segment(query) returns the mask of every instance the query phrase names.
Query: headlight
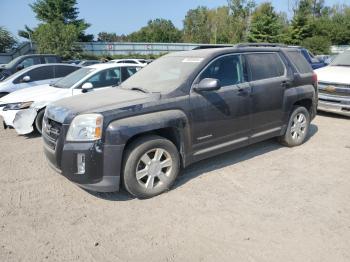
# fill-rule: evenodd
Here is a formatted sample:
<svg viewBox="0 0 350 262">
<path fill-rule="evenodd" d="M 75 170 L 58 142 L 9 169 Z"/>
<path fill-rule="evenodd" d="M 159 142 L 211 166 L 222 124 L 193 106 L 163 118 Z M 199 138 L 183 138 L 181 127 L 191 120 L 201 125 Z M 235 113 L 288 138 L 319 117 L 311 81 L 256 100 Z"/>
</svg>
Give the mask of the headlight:
<svg viewBox="0 0 350 262">
<path fill-rule="evenodd" d="M 67 141 L 94 141 L 100 139 L 102 136 L 103 116 L 99 114 L 82 114 L 84 115 L 79 115 L 74 118 L 69 128 L 66 138 Z"/>
<path fill-rule="evenodd" d="M 33 101 L 28 101 L 30 102 L 24 102 L 12 103 L 6 104 L 3 110 L 5 111 L 10 110 L 17 110 L 26 109 L 30 107 L 33 103 Z"/>
</svg>

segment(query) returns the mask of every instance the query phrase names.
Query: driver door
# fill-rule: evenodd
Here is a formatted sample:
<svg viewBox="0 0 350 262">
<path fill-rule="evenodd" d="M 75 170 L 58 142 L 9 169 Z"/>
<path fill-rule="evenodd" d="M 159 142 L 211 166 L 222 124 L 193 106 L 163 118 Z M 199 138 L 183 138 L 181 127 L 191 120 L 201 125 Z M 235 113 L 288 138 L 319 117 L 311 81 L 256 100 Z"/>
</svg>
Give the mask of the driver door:
<svg viewBox="0 0 350 262">
<path fill-rule="evenodd" d="M 250 86 L 247 80 L 247 73 L 244 61 L 242 56 L 238 54 L 221 56 L 212 62 L 197 78 L 194 83 L 197 84 L 204 78 L 211 78 L 218 79 L 221 83 L 221 87 L 218 91 L 197 92 L 192 89 L 190 95 L 191 114 L 192 126 L 192 142 L 194 157 L 199 159 L 227 150 L 244 145 L 248 144 L 248 139 L 250 128 L 250 105 L 251 101 L 250 94 Z"/>
</svg>

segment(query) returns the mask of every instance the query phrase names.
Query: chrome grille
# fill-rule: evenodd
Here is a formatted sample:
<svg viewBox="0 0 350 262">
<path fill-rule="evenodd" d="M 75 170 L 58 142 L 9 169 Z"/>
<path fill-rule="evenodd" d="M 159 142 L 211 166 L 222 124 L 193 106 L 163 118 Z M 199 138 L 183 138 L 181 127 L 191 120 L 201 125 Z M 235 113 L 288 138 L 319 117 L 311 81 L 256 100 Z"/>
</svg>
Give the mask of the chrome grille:
<svg viewBox="0 0 350 262">
<path fill-rule="evenodd" d="M 44 141 L 48 147 L 54 150 L 56 149 L 57 141 L 61 132 L 62 128 L 62 124 L 51 119 L 47 118 L 44 119 L 43 133 L 43 137 Z"/>
</svg>

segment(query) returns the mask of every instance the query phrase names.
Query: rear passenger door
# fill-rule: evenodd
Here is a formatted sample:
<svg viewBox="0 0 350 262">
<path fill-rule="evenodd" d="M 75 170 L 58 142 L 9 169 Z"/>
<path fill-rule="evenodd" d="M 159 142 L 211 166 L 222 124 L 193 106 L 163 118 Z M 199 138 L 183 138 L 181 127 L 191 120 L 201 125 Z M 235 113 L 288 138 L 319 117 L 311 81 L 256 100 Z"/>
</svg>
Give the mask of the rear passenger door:
<svg viewBox="0 0 350 262">
<path fill-rule="evenodd" d="M 284 93 L 288 83 L 287 72 L 287 68 L 278 52 L 273 52 L 269 53 L 249 53 L 244 55 L 247 63 L 249 79 L 250 80 L 252 105 L 251 112 L 251 130 L 252 134 L 251 139 L 253 143 L 258 140 L 262 140 L 279 133 L 283 124 L 283 111 Z"/>
</svg>

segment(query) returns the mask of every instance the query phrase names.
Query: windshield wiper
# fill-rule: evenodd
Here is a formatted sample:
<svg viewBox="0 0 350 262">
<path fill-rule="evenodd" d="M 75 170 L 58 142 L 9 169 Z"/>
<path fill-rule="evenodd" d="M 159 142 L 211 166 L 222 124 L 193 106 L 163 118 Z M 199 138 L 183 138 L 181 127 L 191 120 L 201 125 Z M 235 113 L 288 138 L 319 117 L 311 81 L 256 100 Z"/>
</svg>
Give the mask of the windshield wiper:
<svg viewBox="0 0 350 262">
<path fill-rule="evenodd" d="M 349 67 L 350 65 L 350 64 L 333 64 L 333 66 L 342 66 Z"/>
<path fill-rule="evenodd" d="M 130 88 L 126 88 L 129 90 L 139 91 L 145 93 L 150 93 L 148 90 L 140 87 L 134 87 Z"/>
</svg>

